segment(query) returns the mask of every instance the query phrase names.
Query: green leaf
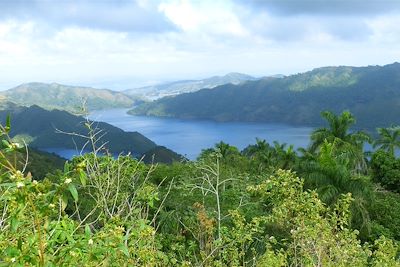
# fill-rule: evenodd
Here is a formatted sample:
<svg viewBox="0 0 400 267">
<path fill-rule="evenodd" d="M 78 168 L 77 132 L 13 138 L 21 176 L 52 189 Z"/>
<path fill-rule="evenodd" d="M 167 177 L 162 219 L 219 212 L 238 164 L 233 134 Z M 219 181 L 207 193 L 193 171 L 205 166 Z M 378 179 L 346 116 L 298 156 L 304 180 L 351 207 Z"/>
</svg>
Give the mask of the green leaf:
<svg viewBox="0 0 400 267">
<path fill-rule="evenodd" d="M 6 147 L 8 147 L 6 148 L 10 147 L 10 145 L 8 141 L 6 140 L 2 140 L 2 144 Z"/>
<path fill-rule="evenodd" d="M 80 181 L 83 186 L 86 186 L 87 182 L 87 178 L 86 174 L 83 170 L 79 170 L 79 175 Z"/>
<path fill-rule="evenodd" d="M 0 183 L 0 187 L 15 187 L 16 185 L 16 183 L 2 183 L 1 185 Z"/>
<path fill-rule="evenodd" d="M 85 229 L 85 234 L 88 239 L 90 237 L 92 233 L 91 234 L 91 230 L 88 224 L 87 226 L 86 224 Z"/>
<path fill-rule="evenodd" d="M 79 201 L 78 200 L 78 192 L 74 184 L 72 184 L 72 183 L 68 185 L 68 188 L 75 202 Z"/>
<path fill-rule="evenodd" d="M 61 199 L 61 205 L 62 205 L 61 209 L 64 211 L 68 204 L 68 198 L 64 193 Z"/>
<path fill-rule="evenodd" d="M 64 167 L 64 174 L 68 173 L 70 169 L 70 164 L 67 162 L 65 162 Z"/>
<path fill-rule="evenodd" d="M 16 217 L 12 217 L 11 220 L 11 232 L 16 232 L 16 231 L 21 223 Z"/>
<path fill-rule="evenodd" d="M 123 244 L 121 244 L 120 247 L 119 247 L 124 254 L 125 256 L 129 257 L 130 256 L 129 251 L 127 247 L 128 246 L 126 246 Z"/>
</svg>

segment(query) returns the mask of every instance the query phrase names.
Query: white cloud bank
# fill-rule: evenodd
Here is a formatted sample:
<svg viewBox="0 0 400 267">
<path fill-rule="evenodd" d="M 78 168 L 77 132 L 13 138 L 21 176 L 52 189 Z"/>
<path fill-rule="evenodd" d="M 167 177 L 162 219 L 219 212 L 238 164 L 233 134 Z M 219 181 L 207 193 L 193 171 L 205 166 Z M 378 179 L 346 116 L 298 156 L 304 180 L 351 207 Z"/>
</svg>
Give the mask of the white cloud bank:
<svg viewBox="0 0 400 267">
<path fill-rule="evenodd" d="M 45 1 L 4 0 L 0 5 L 0 90 L 24 82 L 39 81 L 89 85 L 121 89 L 143 85 L 147 81 L 186 79 L 237 71 L 259 76 L 280 73 L 287 74 L 327 65 L 363 65 L 392 63 L 400 58 L 400 29 L 400 15 L 395 2 L 390 10 L 382 7 L 385 3 L 371 0 L 370 5 L 360 10 L 360 0 L 347 1 L 342 10 L 336 9 L 331 12 L 320 3 L 315 8 L 311 8 L 312 0 L 303 0 L 303 6 L 289 6 L 294 1 L 282 1 L 287 5 L 278 5 L 276 1 L 184 1 L 134 1 L 130 0 L 108 1 L 57 1 L 50 5 Z M 380 8 L 372 8 L 372 3 Z"/>
</svg>

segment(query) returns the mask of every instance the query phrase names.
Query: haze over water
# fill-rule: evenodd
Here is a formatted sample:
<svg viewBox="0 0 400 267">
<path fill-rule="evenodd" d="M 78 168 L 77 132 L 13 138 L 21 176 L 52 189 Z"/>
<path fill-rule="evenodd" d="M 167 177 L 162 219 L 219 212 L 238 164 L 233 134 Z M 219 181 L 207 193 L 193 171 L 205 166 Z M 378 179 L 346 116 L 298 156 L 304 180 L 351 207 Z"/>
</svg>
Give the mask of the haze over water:
<svg viewBox="0 0 400 267">
<path fill-rule="evenodd" d="M 261 123 L 252 123 L 230 122 L 223 123 L 203 120 L 186 120 L 140 116 L 133 116 L 126 114 L 127 109 L 112 109 L 112 110 L 93 111 L 89 117 L 92 120 L 106 122 L 126 131 L 137 131 L 149 138 L 158 144 L 166 147 L 193 160 L 199 155 L 202 149 L 212 147 L 218 142 L 223 141 L 242 149 L 249 145 L 255 143 L 256 137 L 267 140 L 270 143 L 277 141 L 281 143 L 293 144 L 295 148 L 308 146 L 309 140 L 309 136 L 312 130 L 310 127 L 297 127 L 279 124 Z"/>
</svg>

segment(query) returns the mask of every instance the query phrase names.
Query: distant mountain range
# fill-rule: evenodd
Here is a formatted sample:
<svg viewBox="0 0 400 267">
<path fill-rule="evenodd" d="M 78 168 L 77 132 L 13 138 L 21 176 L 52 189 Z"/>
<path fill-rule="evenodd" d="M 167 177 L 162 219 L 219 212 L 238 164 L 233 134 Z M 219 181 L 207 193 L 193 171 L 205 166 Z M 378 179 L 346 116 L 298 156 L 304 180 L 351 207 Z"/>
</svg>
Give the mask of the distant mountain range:
<svg viewBox="0 0 400 267">
<path fill-rule="evenodd" d="M 295 125 L 318 125 L 322 123 L 320 112 L 324 110 L 331 110 L 338 113 L 344 110 L 350 110 L 358 120 L 357 127 L 371 128 L 396 124 L 400 124 L 400 63 L 394 63 L 383 66 L 353 67 L 344 66 L 318 68 L 308 72 L 279 78 L 266 78 L 242 83 L 237 85 L 227 84 L 217 87 L 212 90 L 201 90 L 196 92 L 182 94 L 172 97 L 167 97 L 148 103 L 142 104 L 131 110 L 129 114 L 174 117 L 188 119 L 210 119 L 218 121 L 240 121 L 285 123 Z"/>
<path fill-rule="evenodd" d="M 46 109 L 55 109 L 66 110 L 72 112 L 79 112 L 85 100 L 86 109 L 90 110 L 112 108 L 131 107 L 135 100 L 132 98 L 120 92 L 117 92 L 106 89 L 96 89 L 88 87 L 72 86 L 63 85 L 55 83 L 48 84 L 44 83 L 26 83 L 5 91 L 0 91 L 0 100 L 13 102 L 19 105 L 26 106 L 37 105 Z"/>
<path fill-rule="evenodd" d="M 79 150 L 84 147 L 87 139 L 76 135 L 88 135 L 88 131 L 83 117 L 73 115 L 65 111 L 56 110 L 48 111 L 38 106 L 24 107 L 15 106 L 10 109 L 0 110 L 0 123 L 4 125 L 7 115 L 11 114 L 11 130 L 10 134 L 13 138 L 24 139 L 30 147 L 38 149 L 56 148 L 75 149 Z M 96 122 L 92 126 L 102 130 L 105 134 L 96 145 L 99 146 L 106 142 L 106 147 L 109 152 L 115 154 L 123 153 L 125 154 L 130 153 L 137 157 L 144 155 L 147 159 L 155 154 L 155 162 L 170 162 L 180 157 L 178 154 L 166 148 L 157 146 L 154 142 L 137 132 L 126 132 L 109 124 L 101 122 Z M 58 130 L 75 135 L 70 135 L 56 132 Z M 160 151 L 161 155 L 157 155 Z"/>
<path fill-rule="evenodd" d="M 25 106 L 37 105 L 43 108 L 50 110 L 54 109 L 65 110 L 74 113 L 80 113 L 83 103 L 89 111 L 94 110 L 116 108 L 130 108 L 133 104 L 168 96 L 189 92 L 193 92 L 205 88 L 212 88 L 224 84 L 239 84 L 245 81 L 252 80 L 256 80 L 256 78 L 245 74 L 235 73 L 230 73 L 224 76 L 216 76 L 200 80 L 186 80 L 173 82 L 127 90 L 120 92 L 107 89 L 98 89 L 89 87 L 64 85 L 56 83 L 39 83 L 35 82 L 22 84 L 18 86 L 4 91 L 0 91 L 0 109 L 4 109 L 3 104 L 8 102 L 12 102 L 18 105 Z"/>
<path fill-rule="evenodd" d="M 134 97 L 138 97 L 149 100 L 153 100 L 161 98 L 167 96 L 171 96 L 178 95 L 184 93 L 192 92 L 207 88 L 208 89 L 214 88 L 221 85 L 226 84 L 239 84 L 246 81 L 250 81 L 257 80 L 257 78 L 244 74 L 237 73 L 229 73 L 223 76 L 215 76 L 208 78 L 200 80 L 186 80 L 164 83 L 158 85 L 142 87 L 138 88 L 125 90 L 123 93 L 129 96 Z"/>
</svg>

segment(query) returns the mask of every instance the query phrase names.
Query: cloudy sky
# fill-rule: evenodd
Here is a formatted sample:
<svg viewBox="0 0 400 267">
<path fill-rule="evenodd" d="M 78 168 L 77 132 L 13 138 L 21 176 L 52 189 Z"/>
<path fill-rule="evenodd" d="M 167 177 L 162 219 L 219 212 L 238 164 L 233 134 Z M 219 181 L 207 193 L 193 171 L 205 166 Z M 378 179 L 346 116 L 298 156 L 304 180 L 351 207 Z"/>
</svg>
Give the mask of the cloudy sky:
<svg viewBox="0 0 400 267">
<path fill-rule="evenodd" d="M 0 90 L 30 81 L 54 82 L 120 89 L 125 89 L 162 81 L 199 78 L 231 72 L 241 72 L 257 76 L 295 73 L 326 65 L 379 65 L 400 61 L 400 0 L 200 0 L 0 0 Z"/>
</svg>

